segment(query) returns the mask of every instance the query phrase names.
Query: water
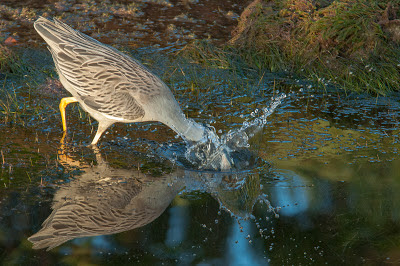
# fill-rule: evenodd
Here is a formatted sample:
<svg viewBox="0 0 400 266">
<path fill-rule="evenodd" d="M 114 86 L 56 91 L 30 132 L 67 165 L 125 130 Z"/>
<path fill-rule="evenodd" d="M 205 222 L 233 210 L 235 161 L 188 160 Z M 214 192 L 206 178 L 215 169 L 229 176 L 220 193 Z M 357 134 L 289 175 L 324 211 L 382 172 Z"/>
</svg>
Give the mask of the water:
<svg viewBox="0 0 400 266">
<path fill-rule="evenodd" d="M 174 263 L 181 261 L 187 263 L 318 264 L 342 263 L 349 264 L 396 262 L 395 252 L 399 226 L 398 183 L 398 111 L 396 97 L 373 99 L 355 95 L 337 97 L 324 95 L 287 84 L 287 98 L 274 94 L 261 98 L 256 94 L 248 99 L 236 98 L 237 105 L 226 105 L 227 115 L 219 117 L 226 123 L 231 123 L 231 128 L 221 128 L 216 119 L 206 120 L 213 109 L 203 110 L 200 118 L 210 123 L 221 136 L 220 144 L 233 133 L 246 132 L 245 141 L 239 143 L 251 145 L 238 145 L 240 151 L 248 150 L 252 154 L 230 153 L 232 157 L 250 164 L 232 172 L 195 170 L 193 162 L 184 163 L 185 144 L 162 124 L 126 125 L 115 125 L 102 140 L 98 151 L 84 147 L 91 141 L 87 124 L 71 118 L 80 115 L 77 108 L 69 109 L 69 121 L 73 125 L 66 146 L 59 146 L 60 131 L 52 130 L 45 134 L 16 127 L 3 127 L 0 145 L 4 159 L 1 170 L 1 217 L 0 221 L 3 262 L 12 264 L 45 260 L 52 264 L 67 259 L 71 265 L 88 258 L 92 263 Z M 65 242 L 47 252 L 33 250 L 28 238 L 43 230 L 41 223 L 52 224 L 57 217 L 64 217 L 68 222 L 49 231 L 53 237 L 57 230 L 68 235 Z M 236 108 L 241 108 L 242 120 L 234 120 L 229 116 L 240 117 L 235 112 Z M 263 124 L 263 129 L 248 131 L 255 125 Z M 173 152 L 184 154 L 183 158 L 171 156 Z M 161 151 L 163 147 L 170 152 L 171 158 Z M 347 121 L 358 121 L 355 125 Z M 90 226 L 82 226 L 89 221 Z"/>
<path fill-rule="evenodd" d="M 71 105 L 67 110 L 69 133 L 65 138 L 65 146 L 59 142 L 62 136 L 58 105 L 64 91 L 51 80 L 44 85 L 38 76 L 28 75 L 21 81 L 8 77 L 2 81 L 0 101 L 10 103 L 9 111 L 0 106 L 0 262 L 5 265 L 34 264 L 42 265 L 65 264 L 159 264 L 276 265 L 343 264 L 347 265 L 399 263 L 400 215 L 399 148 L 400 94 L 395 92 L 385 97 L 349 93 L 328 87 L 316 89 L 312 81 L 299 80 L 285 75 L 259 75 L 250 70 L 244 76 L 227 69 L 204 68 L 168 57 L 160 50 L 146 47 L 136 51 L 138 57 L 168 83 L 186 115 L 198 123 L 207 125 L 210 133 L 200 144 L 187 146 L 173 131 L 160 123 L 118 124 L 111 127 L 100 141 L 99 150 L 87 148 L 98 125 L 77 106 Z M 172 8 L 156 22 L 150 30 L 143 28 L 143 38 L 127 44 L 134 46 L 173 21 L 183 4 L 171 0 Z M 164 40 L 160 37 L 168 34 L 155 35 L 156 43 L 179 48 L 190 36 L 170 27 L 173 34 Z M 48 70 L 45 76 L 51 76 L 51 58 L 42 51 L 34 50 L 35 62 L 43 60 Z M 63 11 L 49 11 L 76 19 L 81 2 L 77 2 Z M 25 32 L 28 24 L 21 15 L 0 33 L 14 32 L 11 24 L 20 23 L 18 32 Z M 111 43 L 122 33 L 111 31 L 100 40 Z M 113 28 L 121 18 L 103 18 L 105 22 L 99 24 Z M 212 38 L 228 39 L 216 29 L 221 26 L 217 23 L 213 25 Z M 88 33 L 93 22 L 99 23 L 100 19 L 79 24 Z M 194 8 L 178 19 L 189 19 L 199 10 Z M 232 167 L 227 171 L 221 164 L 225 159 Z M 179 26 L 190 28 L 194 23 L 182 22 Z M 33 249 L 30 240 L 35 243 L 44 249 Z M 19 40 L 31 34 L 28 29 Z M 139 33 L 127 27 L 134 36 Z"/>
<path fill-rule="evenodd" d="M 197 143 L 188 143 L 188 147 L 186 147 L 185 158 L 191 162 L 195 168 L 199 169 L 224 170 L 232 170 L 232 168 L 236 168 L 236 170 L 241 170 L 252 166 L 248 160 L 247 156 L 241 157 L 233 154 L 238 154 L 247 153 L 250 146 L 248 142 L 250 138 L 254 136 L 257 132 L 261 131 L 267 122 L 267 117 L 272 114 L 277 107 L 286 96 L 286 94 L 282 94 L 275 98 L 273 96 L 269 107 L 264 107 L 260 116 L 249 121 L 245 121 L 239 129 L 228 130 L 230 131 L 220 137 L 216 134 L 214 127 L 208 126 L 205 137 Z M 258 112 L 258 108 L 251 115 L 253 118 Z"/>
<path fill-rule="evenodd" d="M 85 165 L 68 157 L 64 152 L 59 154 L 60 161 L 64 166 L 73 165 L 78 165 L 82 173 L 76 178 L 60 185 L 53 198 L 52 205 L 52 212 L 44 222 L 41 230 L 29 238 L 36 248 L 45 248 L 49 250 L 75 238 L 113 234 L 130 230 L 144 226 L 152 222 L 162 214 L 174 198 L 180 193 L 190 194 L 194 191 L 211 194 L 220 204 L 220 208 L 234 216 L 241 219 L 249 217 L 254 205 L 260 200 L 273 211 L 268 202 L 257 188 L 259 184 L 259 176 L 248 172 L 239 172 L 227 174 L 217 172 L 191 171 L 177 169 L 166 175 L 155 178 L 134 169 L 122 169 L 111 167 L 97 150 L 95 154 L 97 159 L 96 166 Z"/>
</svg>

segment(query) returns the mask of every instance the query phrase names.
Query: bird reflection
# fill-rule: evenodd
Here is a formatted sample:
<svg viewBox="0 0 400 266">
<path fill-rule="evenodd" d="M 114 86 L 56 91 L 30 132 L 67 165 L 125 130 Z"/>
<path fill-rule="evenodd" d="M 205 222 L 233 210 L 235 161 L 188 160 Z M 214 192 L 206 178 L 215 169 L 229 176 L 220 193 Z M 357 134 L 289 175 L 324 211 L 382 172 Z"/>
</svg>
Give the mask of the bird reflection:
<svg viewBox="0 0 400 266">
<path fill-rule="evenodd" d="M 80 237 L 112 234 L 125 231 L 143 226 L 151 222 L 160 216 L 181 189 L 183 185 L 182 179 L 179 178 L 179 170 L 172 174 L 157 178 L 145 175 L 138 170 L 112 168 L 102 157 L 97 150 L 96 155 L 97 165 L 90 167 L 72 159 L 63 154 L 59 155 L 62 164 L 80 166 L 84 173 L 73 181 L 64 185 L 55 193 L 52 206 L 52 214 L 43 222 L 41 230 L 27 239 L 32 242 L 35 249 L 47 248 L 49 250 L 69 240 Z"/>
<path fill-rule="evenodd" d="M 134 169 L 122 169 L 111 167 L 103 158 L 98 149 L 94 148 L 97 162 L 95 166 L 84 165 L 80 162 L 72 159 L 63 153 L 59 154 L 59 161 L 64 165 L 78 166 L 83 171 L 82 175 L 68 183 L 62 185 L 54 195 L 51 214 L 43 223 L 40 231 L 28 238 L 33 244 L 34 249 L 46 248 L 49 250 L 60 245 L 69 240 L 81 237 L 113 234 L 141 227 L 153 221 L 160 216 L 179 192 L 201 191 L 210 193 L 220 204 L 227 211 L 235 215 L 243 217 L 249 215 L 261 192 L 257 177 L 248 173 L 219 173 L 177 170 L 161 177 L 153 177 Z"/>
</svg>

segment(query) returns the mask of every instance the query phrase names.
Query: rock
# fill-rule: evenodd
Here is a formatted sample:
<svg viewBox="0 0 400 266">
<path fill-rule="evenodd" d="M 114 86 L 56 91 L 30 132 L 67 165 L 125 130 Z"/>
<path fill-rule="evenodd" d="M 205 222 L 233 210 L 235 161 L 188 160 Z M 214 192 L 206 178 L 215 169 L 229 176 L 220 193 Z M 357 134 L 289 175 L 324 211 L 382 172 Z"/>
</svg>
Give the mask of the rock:
<svg viewBox="0 0 400 266">
<path fill-rule="evenodd" d="M 18 44 L 18 41 L 14 38 L 11 36 L 7 38 L 4 42 L 4 44 L 10 46 L 14 46 Z"/>
</svg>

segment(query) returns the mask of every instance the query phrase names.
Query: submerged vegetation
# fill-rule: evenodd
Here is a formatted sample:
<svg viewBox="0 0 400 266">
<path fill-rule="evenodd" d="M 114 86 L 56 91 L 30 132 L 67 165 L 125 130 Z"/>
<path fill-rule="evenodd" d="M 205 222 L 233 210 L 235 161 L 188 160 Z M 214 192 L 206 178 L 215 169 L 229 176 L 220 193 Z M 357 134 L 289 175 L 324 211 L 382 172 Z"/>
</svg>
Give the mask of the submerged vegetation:
<svg viewBox="0 0 400 266">
<path fill-rule="evenodd" d="M 214 48 L 203 42 L 197 42 L 189 48 L 192 58 L 220 67 L 237 69 L 237 57 L 253 68 L 263 71 L 268 70 L 275 72 L 289 72 L 327 83 L 340 86 L 346 90 L 366 91 L 381 94 L 397 89 L 400 78 L 400 12 L 398 8 L 400 1 L 356 1 L 350 0 L 334 1 L 288 0 L 284 1 L 262 0 L 255 0 L 245 9 L 240 18 L 238 26 L 233 32 L 233 38 L 217 53 Z"/>
</svg>

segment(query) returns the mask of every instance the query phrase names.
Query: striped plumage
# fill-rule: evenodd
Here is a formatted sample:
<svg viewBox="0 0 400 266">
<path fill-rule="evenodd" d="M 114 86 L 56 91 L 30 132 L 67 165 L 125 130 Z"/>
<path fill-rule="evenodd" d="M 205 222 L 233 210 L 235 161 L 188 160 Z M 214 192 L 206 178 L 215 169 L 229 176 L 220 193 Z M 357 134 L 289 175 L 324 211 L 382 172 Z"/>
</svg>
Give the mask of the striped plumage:
<svg viewBox="0 0 400 266">
<path fill-rule="evenodd" d="M 79 102 L 83 109 L 100 123 L 96 135 L 91 144 L 96 144 L 104 131 L 115 122 L 122 122 L 127 123 L 149 121 L 159 121 L 170 127 L 185 139 L 196 142 L 203 138 L 205 128 L 191 120 L 186 119 L 172 93 L 164 82 L 137 61 L 110 46 L 105 45 L 90 37 L 70 27 L 57 19 L 49 20 L 41 17 L 33 24 L 36 30 L 49 46 L 61 83 L 74 97 L 65 98 L 61 101 L 60 108 L 63 120 L 63 127 L 66 131 L 65 114 L 65 106 L 71 102 Z"/>
<path fill-rule="evenodd" d="M 54 195 L 52 206 L 52 212 L 47 219 L 43 222 L 42 229 L 27 239 L 33 243 L 33 249 L 40 249 L 45 248 L 49 250 L 73 239 L 83 237 L 114 234 L 141 227 L 150 223 L 160 216 L 183 187 L 184 181 L 182 172 L 178 171 L 162 177 L 153 177 L 145 175 L 140 170 L 112 168 L 102 158 L 100 154 L 96 154 L 97 162 L 96 166 L 89 167 L 79 166 L 85 172 L 78 178 L 64 184 L 60 188 Z"/>
</svg>

